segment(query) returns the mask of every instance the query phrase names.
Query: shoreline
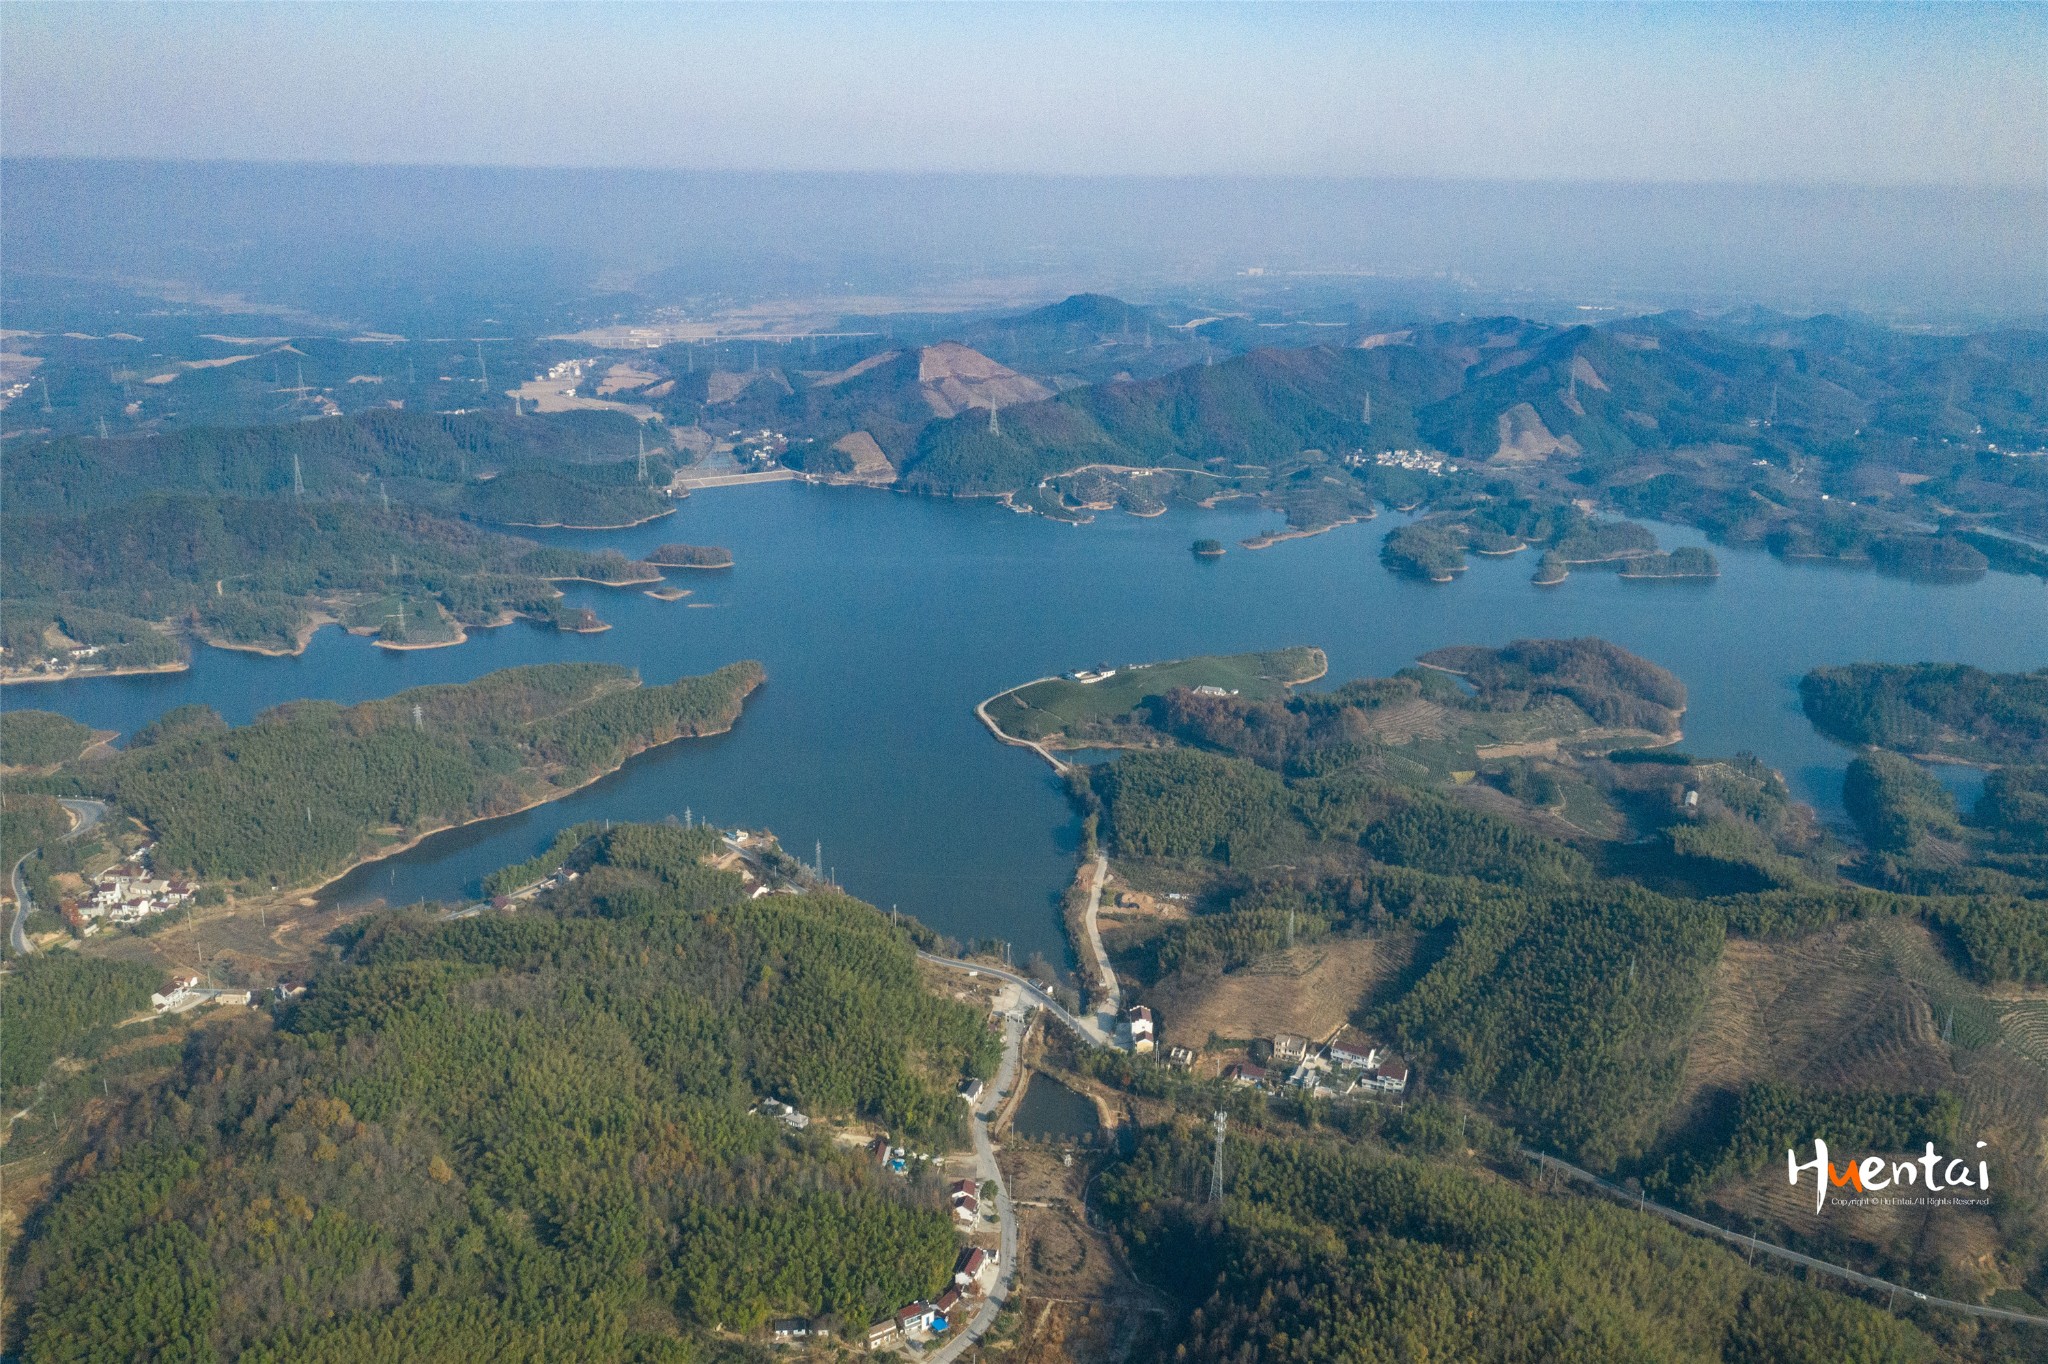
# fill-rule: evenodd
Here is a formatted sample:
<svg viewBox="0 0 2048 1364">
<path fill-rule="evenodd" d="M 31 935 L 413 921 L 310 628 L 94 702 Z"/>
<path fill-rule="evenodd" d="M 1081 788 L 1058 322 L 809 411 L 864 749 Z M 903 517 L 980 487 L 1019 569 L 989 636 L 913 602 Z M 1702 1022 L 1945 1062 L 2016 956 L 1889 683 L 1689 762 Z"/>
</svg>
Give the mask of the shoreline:
<svg viewBox="0 0 2048 1364">
<path fill-rule="evenodd" d="M 294 633 L 295 645 L 289 649 L 266 645 L 237 643 L 212 639 L 194 632 L 194 638 L 207 647 L 232 651 L 252 653 L 269 657 L 295 657 L 302 656 L 319 630 L 330 625 L 342 625 L 340 617 L 317 612 Z"/>
<path fill-rule="evenodd" d="M 1248 551 L 1260 550 L 1285 541 L 1309 538 L 1364 521 L 1369 516 L 1351 516 L 1325 526 L 1302 530 L 1290 530 L 1272 534 L 1260 534 L 1239 542 L 1241 547 Z"/>
<path fill-rule="evenodd" d="M 543 523 L 503 522 L 490 523 L 518 529 L 539 529 L 600 532 L 625 530 L 637 527 L 676 513 L 678 508 L 670 506 L 644 517 L 626 523 L 590 525 L 556 522 Z"/>
<path fill-rule="evenodd" d="M 668 486 L 672 493 L 679 491 L 685 496 L 692 490 L 785 481 L 812 481 L 797 470 L 785 468 L 749 472 L 741 471 L 692 477 L 678 473 Z"/>
<path fill-rule="evenodd" d="M 574 575 L 554 576 L 545 576 L 541 580 L 550 583 L 582 583 L 613 588 L 642 586 L 663 581 L 662 576 L 658 571 L 654 576 L 617 580 L 608 580 Z"/>
<path fill-rule="evenodd" d="M 1014 692 L 1049 681 L 1057 681 L 1057 677 L 1050 676 L 1039 678 L 1004 690 L 981 701 L 974 708 L 977 716 L 1002 744 L 1030 749 L 1050 764 L 1057 774 L 1063 775 L 1074 765 L 1063 762 L 1041 743 L 1012 736 L 1003 731 L 988 713 L 987 706 Z"/>
<path fill-rule="evenodd" d="M 554 788 L 548 793 L 510 809 L 489 813 L 424 830 L 405 842 L 380 849 L 313 885 L 274 893 L 278 902 L 291 902 L 318 894 L 357 871 L 408 851 L 436 835 L 523 813 L 563 798 L 617 773 L 631 760 L 645 752 L 690 738 L 714 737 L 729 732 L 736 726 L 748 698 L 765 683 L 765 675 L 739 695 L 732 714 L 722 726 L 678 734 L 667 740 L 645 743 L 627 750 L 618 763 L 571 786 Z"/>
<path fill-rule="evenodd" d="M 452 639 L 424 642 L 400 642 L 377 639 L 372 641 L 375 647 L 399 652 L 424 650 L 459 645 L 468 641 L 467 629 L 459 622 L 455 622 L 455 635 Z"/>
<path fill-rule="evenodd" d="M 1100 742 L 1078 745 L 1071 749 L 1055 748 L 1050 742 L 1024 739 L 1004 732 L 987 711 L 988 706 L 1012 694 L 1040 684 L 1062 680 L 1058 675 L 1039 678 L 1008 688 L 981 701 L 974 708 L 975 714 L 998 740 L 1007 745 L 1028 748 L 1046 760 L 1061 776 L 1077 765 L 1065 762 L 1054 755 L 1060 751 L 1116 750 L 1141 751 L 1174 746 L 1171 741 L 1161 744 L 1143 744 Z M 1308 646 L 1315 654 L 1319 664 L 1311 674 L 1282 684 L 1286 691 L 1320 680 L 1329 674 L 1328 652 L 1319 646 Z M 1166 666 L 1187 661 L 1182 658 L 1144 666 Z"/>
<path fill-rule="evenodd" d="M 81 669 L 74 666 L 57 673 L 45 673 L 0 675 L 0 686 L 60 682 L 134 676 L 167 675 L 191 670 L 191 662 L 188 658 L 169 663 L 144 667 Z"/>
</svg>

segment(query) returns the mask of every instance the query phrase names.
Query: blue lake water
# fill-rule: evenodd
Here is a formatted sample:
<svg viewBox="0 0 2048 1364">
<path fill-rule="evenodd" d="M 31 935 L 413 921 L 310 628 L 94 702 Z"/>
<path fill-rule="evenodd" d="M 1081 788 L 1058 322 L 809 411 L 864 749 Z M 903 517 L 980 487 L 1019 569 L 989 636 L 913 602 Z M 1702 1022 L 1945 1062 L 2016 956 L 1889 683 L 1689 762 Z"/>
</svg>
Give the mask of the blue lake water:
<svg viewBox="0 0 2048 1364">
<path fill-rule="evenodd" d="M 1028 751 L 997 744 L 973 716 L 974 703 L 1017 682 L 1080 666 L 1314 643 L 1328 650 L 1333 683 L 1396 670 L 1435 646 L 1600 634 L 1675 671 L 1691 689 L 1685 748 L 1703 755 L 1751 750 L 1785 773 L 1797 795 L 1836 816 L 1846 751 L 1814 734 L 1799 709 L 1795 682 L 1810 667 L 1855 661 L 1957 660 L 2000 671 L 2048 666 L 2048 584 L 2003 574 L 1951 585 L 1909 582 L 1847 567 L 1782 562 L 1760 552 L 1718 550 L 1723 577 L 1711 582 L 1633 582 L 1582 571 L 1557 588 L 1532 587 L 1533 555 L 1475 560 L 1458 582 L 1441 586 L 1394 578 L 1376 560 L 1394 516 L 1217 560 L 1196 560 L 1187 547 L 1199 535 L 1238 541 L 1277 520 L 1258 509 L 1176 510 L 1149 520 L 1111 514 L 1077 528 L 995 506 L 789 483 L 698 492 L 673 516 L 626 532 L 542 534 L 549 542 L 615 548 L 632 555 L 673 540 L 730 546 L 736 568 L 672 575 L 694 594 L 683 603 L 658 603 L 635 589 L 569 588 L 616 628 L 600 635 L 566 635 L 518 622 L 448 649 L 395 653 L 329 628 L 294 660 L 198 648 L 189 673 L 6 688 L 5 704 L 59 710 L 95 727 L 130 732 L 176 704 L 207 702 L 236 724 L 295 697 L 353 701 L 531 662 L 584 659 L 629 664 L 655 683 L 752 656 L 770 677 L 731 734 L 645 753 L 620 772 L 545 808 L 437 836 L 330 888 L 342 900 L 460 898 L 490 869 L 530 856 L 564 825 L 591 818 L 658 819 L 672 814 L 772 830 L 806 859 L 821 841 L 825 864 L 851 892 L 963 937 L 997 937 L 1062 958 L 1057 895 L 1070 876 L 1078 830 L 1050 769 Z M 1658 528 L 1666 546 L 1704 541 L 1688 529 Z"/>
</svg>

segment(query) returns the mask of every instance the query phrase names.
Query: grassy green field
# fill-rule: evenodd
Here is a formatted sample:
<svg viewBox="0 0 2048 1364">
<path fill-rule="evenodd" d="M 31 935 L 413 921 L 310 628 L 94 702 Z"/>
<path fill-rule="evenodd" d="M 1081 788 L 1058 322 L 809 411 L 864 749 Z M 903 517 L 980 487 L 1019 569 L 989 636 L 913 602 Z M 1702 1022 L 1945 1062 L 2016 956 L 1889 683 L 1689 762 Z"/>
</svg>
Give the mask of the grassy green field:
<svg viewBox="0 0 2048 1364">
<path fill-rule="evenodd" d="M 1303 646 L 1276 651 L 1200 657 L 1119 668 L 1114 676 L 1088 685 L 1061 678 L 1038 682 L 1004 693 L 987 703 L 986 712 L 1008 736 L 1042 742 L 1078 726 L 1105 724 L 1131 712 L 1149 697 L 1160 696 L 1177 687 L 1217 686 L 1250 699 L 1271 699 L 1283 695 L 1289 686 L 1321 676 L 1328 666 L 1322 650 Z"/>
</svg>

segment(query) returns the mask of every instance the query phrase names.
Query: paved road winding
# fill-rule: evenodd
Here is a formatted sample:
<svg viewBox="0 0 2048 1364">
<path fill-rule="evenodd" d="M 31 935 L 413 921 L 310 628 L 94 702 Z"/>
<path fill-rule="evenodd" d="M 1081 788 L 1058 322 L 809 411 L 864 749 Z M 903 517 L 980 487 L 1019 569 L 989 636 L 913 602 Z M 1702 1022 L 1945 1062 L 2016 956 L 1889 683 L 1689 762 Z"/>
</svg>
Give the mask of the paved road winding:
<svg viewBox="0 0 2048 1364">
<path fill-rule="evenodd" d="M 1100 935 L 1098 922 L 1100 903 L 1108 870 L 1107 855 L 1098 852 L 1093 863 L 1091 888 L 1083 919 L 1083 926 L 1091 958 L 1092 971 L 1097 980 L 1091 990 L 1098 1015 L 1106 1014 L 1111 1028 L 1123 1012 L 1120 989 L 1113 969 L 1110 964 Z"/>
<path fill-rule="evenodd" d="M 987 1114 L 977 1109 L 971 1113 L 971 1132 L 979 1183 L 994 1184 L 1002 1251 L 995 1284 L 968 1321 L 949 1334 L 944 1345 L 923 1357 L 931 1364 L 950 1364 L 992 1328 L 1002 1306 L 1015 1287 L 1018 1264 L 1016 1213 L 995 1154 L 988 1121 L 1016 1080 L 1023 1023 L 1017 1016 L 1005 1017 L 1003 1058 L 990 1088 L 991 1108 Z"/>
<path fill-rule="evenodd" d="M 1019 987 L 1031 1003 L 1046 1009 L 1057 1019 L 1092 1045 L 1103 1046 L 1112 1045 L 1111 1039 L 1098 1022 L 1080 1018 L 1063 1007 L 1049 993 L 1027 978 L 1005 968 L 951 958 L 920 950 L 919 957 L 931 963 L 953 969 L 979 973 L 1004 980 Z"/>
<path fill-rule="evenodd" d="M 12 951 L 18 957 L 30 955 L 36 950 L 26 937 L 25 920 L 31 908 L 22 867 L 33 851 L 17 861 L 11 872 L 11 889 L 16 906 L 9 932 Z M 105 815 L 107 807 L 103 801 L 78 798 L 60 798 L 59 803 L 75 817 L 76 822 L 63 838 L 67 840 L 77 838 L 97 825 Z"/>
<path fill-rule="evenodd" d="M 11 890 L 16 904 L 10 931 L 10 940 L 12 951 L 17 957 L 26 956 L 34 951 L 26 936 L 23 924 L 30 908 L 22 868 L 31 853 L 17 860 L 11 871 Z"/>
<path fill-rule="evenodd" d="M 77 821 L 64 837 L 68 840 L 82 836 L 96 826 L 105 815 L 108 807 L 105 803 L 97 800 L 78 798 L 59 798 L 59 803 L 77 817 Z"/>
<path fill-rule="evenodd" d="M 1044 682 L 1058 680 L 1053 677 L 1043 677 L 1008 689 L 977 704 L 975 708 L 976 715 L 999 741 L 1005 744 L 1029 749 L 1036 753 L 1051 765 L 1057 773 L 1064 774 L 1071 765 L 1056 756 L 1041 743 L 1007 734 L 990 715 L 985 707 L 1007 695 Z"/>
</svg>

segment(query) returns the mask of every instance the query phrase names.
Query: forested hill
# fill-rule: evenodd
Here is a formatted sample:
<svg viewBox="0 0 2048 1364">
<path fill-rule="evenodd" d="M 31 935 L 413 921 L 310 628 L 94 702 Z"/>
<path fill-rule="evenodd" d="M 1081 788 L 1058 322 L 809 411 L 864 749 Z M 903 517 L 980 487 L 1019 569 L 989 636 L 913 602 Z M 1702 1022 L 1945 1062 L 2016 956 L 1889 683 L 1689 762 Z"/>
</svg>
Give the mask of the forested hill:
<svg viewBox="0 0 2048 1364">
<path fill-rule="evenodd" d="M 653 745 L 726 730 L 765 675 L 758 663 L 742 662 L 664 686 L 641 686 L 633 672 L 610 664 L 550 664 L 507 669 L 466 684 L 425 687 L 350 707 L 308 700 L 279 706 L 240 728 L 194 723 L 135 743 L 115 757 L 74 763 L 59 774 L 82 791 L 105 795 L 156 832 L 158 865 L 248 885 L 294 887 L 325 879 L 358 861 L 430 831 L 507 812 L 561 795 Z"/>
<path fill-rule="evenodd" d="M 1405 348 L 1363 350 L 1319 347 L 1296 350 L 1260 350 L 1214 365 L 1193 366 L 1148 381 L 1097 385 L 1005 410 L 995 430 L 984 415 L 970 414 L 927 426 L 903 472 L 907 486 L 937 493 L 986 493 L 1019 491 L 1050 475 L 1090 463 L 1208 468 L 1225 473 L 1237 465 L 1269 465 L 1312 447 L 1329 452 L 1355 449 L 1376 440 L 1400 444 L 1416 442 L 1414 405 L 1456 392 L 1461 372 L 1451 360 Z M 1373 402 L 1370 423 L 1364 418 L 1367 398 Z"/>
<path fill-rule="evenodd" d="M 1283 1132 L 1233 1134 L 1225 1152 L 1226 1198 L 1218 1207 L 1190 1195 L 1209 1186 L 1209 1143 L 1187 1123 L 1153 1129 L 1134 1155 L 1101 1178 L 1102 1205 L 1145 1281 L 1171 1298 L 1170 1325 L 1156 1358 L 1370 1364 L 1439 1359 L 1484 1364 L 1571 1360 L 1575 1364 L 1840 1364 L 1917 1364 L 1933 1354 L 1929 1340 L 1880 1308 L 1748 1267 L 1734 1252 L 1621 1208 L 1540 1194 L 1479 1164 L 1439 1158 L 1474 1143 L 1485 1161 L 1513 1167 L 1507 1133 L 1425 1103 L 1385 1123 L 1409 1154 L 1395 1154 L 1376 1141 L 1309 1139 Z"/>
<path fill-rule="evenodd" d="M 1003 410 L 996 424 L 977 411 L 926 425 L 900 471 L 907 486 L 934 493 L 1026 495 L 1043 480 L 1091 464 L 1192 468 L 1224 483 L 1176 488 L 1180 496 L 1249 491 L 1280 500 L 1300 481 L 1332 476 L 1381 500 L 1463 511 L 1506 496 L 1550 507 L 1593 498 L 1611 510 L 1697 524 L 1719 538 L 1791 555 L 1868 562 L 1909 574 L 1957 575 L 1995 568 L 2048 575 L 2048 415 L 2038 398 L 2048 380 L 2048 333 L 2011 330 L 1966 337 L 1911 336 L 1841 319 L 1708 319 L 1678 314 L 1567 328 L 1502 316 L 1376 333 L 1349 345 L 1257 350 L 1135 381 L 1111 380 Z M 1424 475 L 1374 465 L 1376 453 L 1419 447 L 1457 462 Z"/>
<path fill-rule="evenodd" d="M 1453 646 L 1424 653 L 1418 662 L 1466 678 L 1485 707 L 1510 711 L 1527 709 L 1555 696 L 1569 700 L 1600 724 L 1638 728 L 1673 739 L 1679 737 L 1679 723 L 1687 705 L 1686 687 L 1672 672 L 1601 639 L 1590 637 L 1568 640 L 1517 640 L 1498 649 L 1479 646 Z"/>
<path fill-rule="evenodd" d="M 1900 832 L 1880 849 L 1901 856 L 1926 839 L 1926 866 L 1900 864 L 1884 872 L 1896 896 L 1843 885 L 1839 862 L 1777 776 L 1750 757 L 1711 761 L 1645 742 L 1675 739 L 1687 693 L 1671 673 L 1596 639 L 1437 650 L 1421 669 L 1272 701 L 1173 689 L 1145 709 L 1154 741 L 1070 778 L 1086 823 L 1123 877 L 1185 893 L 1193 913 L 1131 927 L 1118 963 L 1137 979 L 1182 981 L 1250 965 L 1294 942 L 1335 934 L 1418 935 L 1427 948 L 1353 1016 L 1429 1072 L 1433 1086 L 1484 1104 L 1530 1139 L 1608 1170 L 1654 1158 L 1679 1096 L 1686 1054 L 1729 935 L 1789 937 L 1865 916 L 1915 916 L 1952 942 L 1955 960 L 1977 981 L 2038 981 L 2048 969 L 2039 899 L 2044 806 L 2041 768 L 1996 773 L 1974 820 L 1983 857 L 1972 860 L 1948 797 L 1930 778 L 1913 788 L 1875 778 L 1849 804 Z"/>
<path fill-rule="evenodd" d="M 674 1364 L 720 1356 L 775 1314 L 827 1317 L 849 1330 L 947 1285 L 960 1244 L 935 1188 L 903 1180 L 834 1144 L 824 1124 L 860 1121 L 931 1152 L 963 1141 L 962 1078 L 992 1075 L 999 1048 L 982 1012 L 926 991 L 906 932 L 870 906 L 833 894 L 749 898 L 740 876 L 704 865 L 719 843 L 711 829 L 621 825 L 574 850 L 579 879 L 507 914 L 438 923 L 415 911 L 361 923 L 297 1004 L 196 1029 L 166 1081 L 116 1096 L 27 1235 L 9 1285 L 22 1310 L 24 1359 L 169 1359 L 304 1364 L 464 1364 L 478 1360 Z M 804 1134 L 750 1110 L 769 1096 L 797 1105 L 817 1123 Z"/>
<path fill-rule="evenodd" d="M 926 465 L 923 484 L 952 491 L 999 483 L 994 466 L 1023 471 L 1100 446 L 1153 457 L 1170 452 L 1166 437 L 1192 437 L 1191 458 L 1259 459 L 1309 446 L 1380 448 L 1423 442 L 1467 460 L 1550 461 L 1592 470 L 1591 485 L 1646 455 L 1730 443 L 1780 466 L 1798 457 L 1818 458 L 1845 474 L 1858 463 L 1949 469 L 1981 452 L 2023 451 L 2048 445 L 2048 415 L 2033 396 L 2048 373 L 2048 332 L 2006 331 L 1967 337 L 1913 336 L 1834 318 L 1729 323 L 1672 313 L 1595 327 L 1558 327 L 1506 316 L 1379 333 L 1355 345 L 1255 351 L 1138 382 L 1104 382 L 1003 414 L 1010 442 L 986 444 L 965 439 L 976 413 L 929 428 L 912 463 Z"/>
<path fill-rule="evenodd" d="M 151 623 L 170 621 L 190 627 L 209 641 L 293 651 L 313 613 L 322 611 L 395 644 L 452 639 L 454 626 L 485 626 L 515 614 L 559 624 L 572 623 L 549 579 L 642 580 L 656 571 L 611 551 L 585 554 L 540 546 L 403 504 L 386 508 L 375 502 L 156 493 L 108 509 L 62 516 L 8 516 L 0 526 L 0 596 L 5 596 L 0 638 L 13 665 L 28 665 L 53 650 L 51 626 L 79 645 L 100 645 L 99 663 L 136 667 L 176 659 L 179 646 Z"/>
<path fill-rule="evenodd" d="M 1816 669 L 1801 680 L 1801 698 L 1808 717 L 1823 733 L 1845 742 L 1911 753 L 1999 763 L 2048 764 L 2048 668 L 2030 673 L 1997 674 L 1960 664 L 1862 664 Z"/>
<path fill-rule="evenodd" d="M 673 467 L 669 454 L 649 454 L 647 485 L 640 482 L 636 422 L 621 414 L 589 412 L 515 418 L 499 414 L 377 411 L 350 416 L 269 426 L 188 429 L 113 440 L 69 437 L 11 448 L 0 474 L 0 501 L 9 516 L 72 514 L 108 508 L 154 490 L 251 498 L 296 496 L 413 502 L 441 511 L 500 523 L 606 525 L 641 520 L 667 505 L 649 489 L 666 483 Z"/>
</svg>

